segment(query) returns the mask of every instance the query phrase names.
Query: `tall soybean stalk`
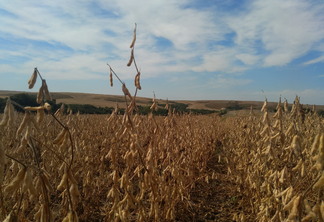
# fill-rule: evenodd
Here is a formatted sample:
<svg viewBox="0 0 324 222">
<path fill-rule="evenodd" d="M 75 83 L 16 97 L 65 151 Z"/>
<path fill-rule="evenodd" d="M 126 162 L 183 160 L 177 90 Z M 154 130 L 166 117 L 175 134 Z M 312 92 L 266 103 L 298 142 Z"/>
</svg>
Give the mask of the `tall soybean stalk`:
<svg viewBox="0 0 324 222">
<path fill-rule="evenodd" d="M 131 50 L 131 54 L 128 62 L 127 65 L 129 68 L 133 63 L 134 65 L 137 73 L 135 77 L 134 82 L 136 88 L 134 94 L 134 96 L 131 95 L 127 87 L 126 86 L 125 82 L 122 81 L 117 74 L 107 62 L 108 67 L 109 65 L 110 77 L 110 82 L 111 88 L 113 85 L 113 75 L 118 79 L 122 86 L 122 90 L 124 94 L 125 98 L 126 107 L 126 113 L 128 114 L 132 114 L 133 110 L 137 110 L 136 102 L 136 98 L 138 90 L 141 90 L 140 80 L 140 76 L 141 74 L 139 70 L 136 62 L 135 55 L 134 50 L 135 52 L 136 32 L 137 25 L 135 22 L 135 26 L 133 34 L 133 39 L 130 46 Z M 127 101 L 127 96 L 130 100 L 131 102 L 129 105 Z"/>
<path fill-rule="evenodd" d="M 79 221 L 75 209 L 79 193 L 77 187 L 77 183 L 71 171 L 75 149 L 72 135 L 68 127 L 61 122 L 54 114 L 50 114 L 56 122 L 63 127 L 62 131 L 54 140 L 52 145 L 70 150 L 71 154 L 69 163 L 58 152 L 41 141 L 39 137 L 44 137 L 47 133 L 39 131 L 43 123 L 46 112 L 51 113 L 51 106 L 48 102 L 52 100 L 46 82 L 36 67 L 28 83 L 28 88 L 32 89 L 35 85 L 38 75 L 42 83 L 37 95 L 36 102 L 41 105 L 34 107 L 28 106 L 24 107 L 8 98 L 5 110 L 5 114 L 1 123 L 1 127 L 14 127 L 14 105 L 25 111 L 23 119 L 16 132 L 16 138 L 21 138 L 20 145 L 10 155 L 0 148 L 3 155 L 0 156 L 8 158 L 13 162 L 10 167 L 11 168 L 18 163 L 19 169 L 16 175 L 12 178 L 10 183 L 4 185 L 0 193 L 9 194 L 15 194 L 20 196 L 11 210 L 5 209 L 3 204 L 0 207 L 2 212 L 7 216 L 5 221 L 23 220 L 28 201 L 33 201 L 34 205 L 34 221 L 53 221 L 54 217 L 51 209 L 53 206 L 51 199 L 52 186 L 50 182 L 50 175 L 46 169 L 49 164 L 45 159 L 51 159 L 52 153 L 65 167 L 65 172 L 62 180 L 58 188 L 67 196 L 68 204 L 68 213 L 67 217 L 72 218 L 72 221 Z M 32 112 L 36 112 L 36 119 Z M 47 141 L 52 141 L 48 137 Z M 2 194 L 1 201 L 3 203 Z"/>
</svg>

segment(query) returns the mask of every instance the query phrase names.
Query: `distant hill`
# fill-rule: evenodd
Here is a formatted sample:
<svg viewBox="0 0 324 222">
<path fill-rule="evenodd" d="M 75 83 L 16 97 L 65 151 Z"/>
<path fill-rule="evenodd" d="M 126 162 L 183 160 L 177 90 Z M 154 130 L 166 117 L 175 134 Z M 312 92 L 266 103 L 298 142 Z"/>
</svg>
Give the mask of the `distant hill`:
<svg viewBox="0 0 324 222">
<path fill-rule="evenodd" d="M 114 107 L 117 101 L 119 107 L 124 108 L 125 104 L 124 96 L 118 95 L 111 95 L 95 94 L 85 93 L 63 92 L 51 92 L 53 99 L 56 99 L 56 103 L 75 104 L 88 104 L 93 105 L 99 107 Z M 263 101 L 249 101 L 227 100 L 169 100 L 169 104 L 176 103 L 182 103 L 188 105 L 188 109 L 195 109 L 218 110 L 225 108 L 232 110 L 248 110 L 252 106 L 254 110 L 260 110 L 263 104 Z M 0 98 L 11 96 L 15 94 L 23 93 L 32 94 L 37 94 L 35 93 L 19 91 L 10 91 L 0 90 Z M 137 105 L 147 106 L 152 104 L 152 98 L 137 97 Z M 278 102 L 269 102 L 269 106 L 270 110 L 274 110 Z M 166 100 L 157 99 L 158 104 L 166 104 Z M 318 109 L 324 110 L 324 106 L 317 106 Z"/>
</svg>

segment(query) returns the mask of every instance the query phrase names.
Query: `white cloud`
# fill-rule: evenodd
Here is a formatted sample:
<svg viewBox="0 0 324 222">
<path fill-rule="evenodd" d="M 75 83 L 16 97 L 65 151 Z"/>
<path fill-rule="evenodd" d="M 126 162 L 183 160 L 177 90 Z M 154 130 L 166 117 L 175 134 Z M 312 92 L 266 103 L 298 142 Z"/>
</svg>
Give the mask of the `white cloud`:
<svg viewBox="0 0 324 222">
<path fill-rule="evenodd" d="M 1 32 L 16 38 L 34 40 L 67 46 L 77 54 L 86 52 L 90 54 L 106 53 L 108 59 L 118 65 L 127 62 L 132 31 L 134 22 L 138 23 L 138 36 L 137 40 L 138 58 L 142 58 L 142 64 L 151 76 L 164 75 L 165 71 L 184 72 L 188 71 L 205 72 L 235 72 L 245 70 L 257 66 L 262 61 L 265 66 L 285 65 L 313 48 L 324 37 L 324 20 L 323 5 L 312 6 L 310 2 L 288 0 L 284 2 L 277 0 L 266 1 L 258 0 L 247 3 L 245 12 L 233 14 L 205 9 L 201 10 L 184 6 L 189 4 L 190 0 L 148 1 L 144 0 L 134 1 L 125 0 L 97 1 L 52 1 L 46 0 L 41 3 L 37 1 L 22 2 L 13 0 L 2 4 L 3 9 L 13 14 L 15 16 L 2 16 L 2 27 Z M 173 47 L 162 52 L 155 47 L 154 37 L 164 37 L 173 43 Z M 216 42 L 226 41 L 226 34 L 233 32 L 236 36 L 234 45 L 222 45 Z M 25 52 L 32 59 L 37 52 Z M 110 36 L 106 31 L 116 34 Z M 259 49 L 267 51 L 266 53 L 258 51 Z M 101 15 L 102 11 L 109 15 Z M 56 49 L 51 58 L 55 57 Z M 73 58 L 72 54 L 65 57 Z M 239 60 L 244 65 L 238 65 Z M 127 73 L 126 69 L 121 73 Z M 210 43 L 214 44 L 211 48 Z"/>
<path fill-rule="evenodd" d="M 54 55 L 46 54 L 41 54 L 45 52 L 43 51 L 40 55 L 35 57 L 28 61 L 18 65 L 14 63 L 12 64 L 0 64 L 0 68 L 4 74 L 8 73 L 22 76 L 26 75 L 30 75 L 35 67 L 37 66 L 41 73 L 44 74 L 44 78 L 51 80 L 75 80 L 98 79 L 104 79 L 107 74 L 107 67 L 104 60 L 102 58 L 104 55 L 96 53 L 88 54 L 81 54 L 66 56 L 59 58 L 53 59 L 49 59 Z M 36 52 L 32 55 L 39 55 Z"/>
<path fill-rule="evenodd" d="M 192 43 L 204 45 L 206 41 L 213 39 L 214 40 L 220 40 L 224 39 L 222 27 L 218 23 L 214 23 L 213 20 L 214 16 L 212 11 L 200 11 L 195 9 L 182 7 L 184 4 L 190 2 L 182 0 L 180 1 L 174 0 L 164 1 L 160 0 L 154 1 L 140 0 L 136 1 L 122 0 L 117 0 L 112 4 L 106 1 L 101 4 L 109 10 L 112 7 L 122 13 L 124 22 L 129 24 L 135 21 L 142 26 L 141 30 L 152 35 L 166 38 L 173 42 L 176 49 L 189 49 Z"/>
<path fill-rule="evenodd" d="M 321 56 L 312 60 L 308 61 L 302 64 L 305 65 L 309 65 L 321 62 L 324 62 L 324 55 L 322 56 Z"/>
<path fill-rule="evenodd" d="M 0 75 L 7 75 L 9 73 L 14 73 L 16 71 L 15 67 L 7 64 L 0 64 L 0 70 L 5 70 L 5 72 L 0 72 Z"/>
<path fill-rule="evenodd" d="M 267 66 L 280 66 L 288 64 L 292 60 L 294 56 L 292 52 L 283 52 L 285 51 L 279 52 L 279 51 L 277 52 L 273 52 L 273 53 L 269 55 L 264 58 L 264 65 Z"/>
<path fill-rule="evenodd" d="M 241 54 L 237 54 L 236 57 L 238 59 L 243 62 L 243 63 L 248 65 L 252 65 L 258 62 L 259 58 L 259 56 L 243 53 Z"/>
<path fill-rule="evenodd" d="M 245 63 L 252 62 L 252 60 L 257 59 L 252 55 L 242 54 L 238 54 L 237 50 L 233 48 L 230 48 L 220 47 L 216 50 L 214 51 L 206 52 L 202 57 L 202 63 L 192 68 L 192 71 L 201 72 L 217 72 L 230 73 L 241 72 L 247 69 L 246 68 L 246 67 L 239 65 L 236 64 L 237 60 L 243 61 L 244 59 Z"/>
<path fill-rule="evenodd" d="M 227 70 L 230 66 L 230 60 L 225 56 L 227 55 L 221 55 L 213 52 L 203 56 L 203 63 L 200 65 L 194 68 L 193 70 L 199 72 L 204 72 L 223 71 Z"/>
<path fill-rule="evenodd" d="M 33 47 L 21 51 L 22 56 L 28 57 L 34 65 L 40 64 L 55 68 L 59 65 L 72 68 L 72 65 L 64 65 L 64 62 L 78 61 L 79 53 L 96 54 L 105 52 L 111 64 L 123 67 L 120 72 L 126 77 L 131 75 L 125 75 L 130 70 L 125 67 L 129 54 L 129 46 L 132 36 L 133 23 L 138 22 L 138 35 L 136 44 L 138 61 L 142 62 L 140 66 L 144 67 L 150 77 L 163 74 L 167 71 L 187 71 L 192 69 L 187 63 L 204 52 L 196 48 L 203 48 L 206 42 L 212 39 L 219 40 L 224 38 L 222 34 L 218 35 L 219 29 L 215 23 L 211 22 L 212 13 L 190 9 L 183 9 L 181 5 L 187 1 L 142 1 L 138 2 L 128 1 L 95 1 L 91 2 L 83 1 L 56 2 L 48 1 L 38 2 L 34 1 L 28 2 L 13 1 L 2 5 L 3 9 L 14 15 L 2 17 L 2 28 L 0 33 L 5 33 L 15 39 L 22 39 Z M 36 49 L 38 43 L 28 43 L 29 40 L 46 42 L 50 44 L 57 44 L 68 47 L 73 51 L 66 54 L 62 53 L 57 49 L 53 49 L 52 53 L 41 48 Z M 155 36 L 163 37 L 171 41 L 174 47 L 164 52 L 159 52 L 155 47 L 153 40 Z M 91 9 L 90 3 L 99 4 L 100 10 L 110 10 L 117 15 L 111 18 L 97 16 L 95 11 Z M 93 63 L 87 60 L 81 65 L 88 65 L 88 69 L 93 69 Z M 107 35 L 104 31 L 115 33 L 115 36 Z M 71 69 L 69 73 L 74 73 L 75 69 Z M 41 62 L 44 58 L 47 63 Z M 98 61 L 103 62 L 101 57 Z M 197 45 L 192 48 L 192 44 Z"/>
<path fill-rule="evenodd" d="M 255 0 L 251 5 L 246 12 L 236 16 L 229 16 L 227 20 L 229 25 L 237 35 L 236 40 L 237 45 L 256 52 L 263 48 L 266 52 L 259 56 L 264 59 L 264 66 L 279 66 L 287 64 L 312 49 L 323 40 L 324 32 L 324 18 L 323 9 L 324 5 L 314 5 L 310 2 L 289 0 L 285 1 L 277 0 L 266 1 L 260 0 Z"/>
<path fill-rule="evenodd" d="M 215 77 L 217 78 L 212 78 L 208 80 L 208 86 L 214 88 L 222 89 L 231 88 L 238 86 L 241 86 L 249 84 L 253 81 L 249 79 L 240 79 L 226 76 L 222 75 L 219 75 Z"/>
</svg>

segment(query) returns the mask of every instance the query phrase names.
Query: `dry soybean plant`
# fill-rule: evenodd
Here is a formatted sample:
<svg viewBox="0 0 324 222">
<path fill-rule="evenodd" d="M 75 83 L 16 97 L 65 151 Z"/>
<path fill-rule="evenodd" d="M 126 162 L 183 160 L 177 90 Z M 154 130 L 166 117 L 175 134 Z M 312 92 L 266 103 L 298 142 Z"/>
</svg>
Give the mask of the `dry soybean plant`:
<svg viewBox="0 0 324 222">
<path fill-rule="evenodd" d="M 133 63 L 136 69 L 135 83 L 136 91 L 132 97 L 124 82 L 122 82 L 110 65 L 110 84 L 113 85 L 113 73 L 122 85 L 122 90 L 124 94 L 127 107 L 122 120 L 116 115 L 116 111 L 109 117 L 108 122 L 114 135 L 109 142 L 107 137 L 105 146 L 110 146 L 102 155 L 105 162 L 109 163 L 109 168 L 102 172 L 104 175 L 108 173 L 107 181 L 109 181 L 110 187 L 107 194 L 107 199 L 103 209 L 106 221 L 126 221 L 130 220 L 143 221 L 175 220 L 176 206 L 180 201 L 188 200 L 188 190 L 194 184 L 197 179 L 197 172 L 205 170 L 206 160 L 200 160 L 207 152 L 208 147 L 197 143 L 197 147 L 190 145 L 191 141 L 188 141 L 187 149 L 181 144 L 174 143 L 174 141 L 182 132 L 176 125 L 173 114 L 171 114 L 161 123 L 152 115 L 145 117 L 137 115 L 133 115 L 133 111 L 136 110 L 136 99 L 137 91 L 141 89 L 140 80 L 140 74 L 135 59 L 134 50 L 136 38 L 136 24 L 131 45 L 131 54 L 127 67 Z M 189 128 L 189 132 L 183 130 L 185 134 L 189 133 L 190 135 L 182 135 L 183 138 L 188 137 L 194 139 L 196 135 L 192 135 Z M 157 106 L 154 94 L 153 103 L 150 110 L 155 110 Z M 130 99 L 130 104 L 127 103 L 127 98 Z M 191 122 L 187 119 L 184 123 Z M 198 150 L 189 149 L 194 147 Z M 197 151 L 200 155 L 195 155 Z M 189 166 L 194 163 L 197 165 Z M 201 149 L 197 149 L 200 145 Z"/>
<path fill-rule="evenodd" d="M 323 161 L 323 151 L 324 141 L 323 120 L 316 114 L 315 109 L 306 113 L 304 108 L 300 103 L 300 98 L 296 97 L 290 112 L 288 109 L 288 104 L 286 100 L 283 105 L 280 100 L 276 108 L 276 112 L 272 117 L 269 110 L 267 99 L 264 103 L 262 110 L 263 116 L 259 119 L 252 113 L 250 117 L 237 119 L 235 126 L 233 124 L 233 134 L 229 135 L 226 145 L 227 149 L 227 156 L 230 161 L 229 174 L 236 178 L 237 188 L 240 192 L 244 193 L 247 198 L 244 207 L 248 208 L 250 216 L 239 213 L 234 215 L 234 219 L 241 221 L 245 220 L 254 221 L 324 221 L 324 205 L 323 190 L 324 186 Z"/>
<path fill-rule="evenodd" d="M 27 219 L 37 221 L 53 221 L 58 219 L 55 211 L 56 206 L 52 199 L 56 192 L 53 183 L 61 172 L 64 178 L 56 190 L 63 192 L 57 198 L 62 200 L 61 210 L 67 214 L 65 221 L 78 221 L 77 215 L 75 209 L 78 199 L 78 190 L 77 183 L 73 176 L 72 170 L 74 146 L 72 136 L 70 131 L 55 115 L 51 114 L 51 106 L 48 102 L 52 100 L 45 78 L 44 80 L 36 67 L 28 83 L 29 89 L 33 89 L 38 77 L 41 79 L 41 86 L 38 92 L 36 101 L 40 105 L 36 107 L 25 106 L 25 108 L 8 98 L 1 123 L 0 160 L 0 185 L 1 203 L 0 207 L 1 215 L 5 215 L 5 219 L 0 217 L 3 221 L 23 221 Z M 55 124 L 60 126 L 62 130 L 59 134 L 50 130 Z M 24 110 L 23 116 L 15 112 L 15 106 Z"/>
</svg>

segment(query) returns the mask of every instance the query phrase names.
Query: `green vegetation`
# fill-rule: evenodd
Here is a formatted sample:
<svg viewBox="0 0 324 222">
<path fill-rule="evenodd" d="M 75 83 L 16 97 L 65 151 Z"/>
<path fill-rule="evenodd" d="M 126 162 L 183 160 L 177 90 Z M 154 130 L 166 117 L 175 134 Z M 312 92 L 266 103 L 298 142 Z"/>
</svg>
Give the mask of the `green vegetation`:
<svg viewBox="0 0 324 222">
<path fill-rule="evenodd" d="M 6 99 L 2 98 L 0 98 L 0 113 L 3 113 L 4 111 L 4 110 L 6 103 Z"/>
<path fill-rule="evenodd" d="M 177 112 L 182 113 L 187 113 L 190 111 L 187 109 L 188 105 L 183 103 L 172 102 L 170 103 L 173 110 L 174 108 Z"/>
<path fill-rule="evenodd" d="M 96 107 L 92 105 L 86 104 L 83 105 L 79 104 L 69 104 L 68 107 L 74 113 L 80 112 L 78 113 L 83 114 L 111 114 L 113 110 L 113 108 L 109 107 Z"/>
<path fill-rule="evenodd" d="M 226 109 L 231 110 L 240 110 L 244 108 L 245 107 L 240 106 L 238 101 L 230 101 L 227 106 Z"/>
<path fill-rule="evenodd" d="M 319 110 L 318 113 L 320 116 L 324 117 L 324 110 Z"/>
</svg>

